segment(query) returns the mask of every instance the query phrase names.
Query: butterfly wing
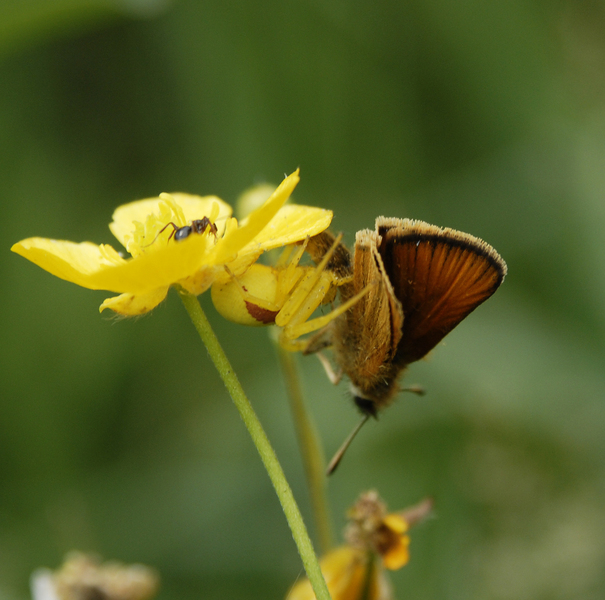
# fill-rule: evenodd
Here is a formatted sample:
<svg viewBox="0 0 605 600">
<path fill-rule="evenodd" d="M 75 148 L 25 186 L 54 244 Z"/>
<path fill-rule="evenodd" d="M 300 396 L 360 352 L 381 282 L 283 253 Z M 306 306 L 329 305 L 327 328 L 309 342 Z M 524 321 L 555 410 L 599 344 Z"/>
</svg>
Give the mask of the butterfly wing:
<svg viewBox="0 0 605 600">
<path fill-rule="evenodd" d="M 399 365 L 406 365 L 423 357 L 449 332 L 478 306 L 493 294 L 502 282 L 506 273 L 506 264 L 493 248 L 481 240 L 470 235 L 450 229 L 442 229 L 424 222 L 405 219 L 386 219 L 381 217 L 376 221 L 377 231 L 381 237 L 379 251 L 396 297 L 401 302 L 404 316 L 402 336 L 398 346 L 396 360 Z"/>
</svg>

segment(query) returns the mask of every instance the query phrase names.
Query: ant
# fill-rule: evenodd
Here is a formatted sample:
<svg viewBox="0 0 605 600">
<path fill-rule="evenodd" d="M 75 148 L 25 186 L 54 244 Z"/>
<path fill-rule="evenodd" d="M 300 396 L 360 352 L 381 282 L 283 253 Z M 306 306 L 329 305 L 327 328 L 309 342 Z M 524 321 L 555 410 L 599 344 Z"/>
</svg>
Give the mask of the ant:
<svg viewBox="0 0 605 600">
<path fill-rule="evenodd" d="M 152 245 L 168 226 L 172 226 L 173 230 L 169 236 L 167 242 L 174 238 L 175 242 L 179 242 L 189 237 L 192 233 L 203 234 L 208 229 L 209 232 L 214 235 L 215 241 L 216 243 L 218 230 L 216 224 L 211 221 L 208 217 L 204 217 L 201 219 L 193 220 L 190 225 L 179 227 L 175 223 L 171 222 L 167 223 L 158 233 L 152 242 L 148 246 Z"/>
</svg>

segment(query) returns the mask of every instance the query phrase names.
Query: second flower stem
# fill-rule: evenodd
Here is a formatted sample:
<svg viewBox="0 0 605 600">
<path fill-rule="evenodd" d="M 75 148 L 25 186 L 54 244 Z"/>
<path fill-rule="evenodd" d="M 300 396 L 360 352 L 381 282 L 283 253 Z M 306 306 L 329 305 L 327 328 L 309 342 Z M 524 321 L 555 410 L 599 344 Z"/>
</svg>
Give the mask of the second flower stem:
<svg viewBox="0 0 605 600">
<path fill-rule="evenodd" d="M 333 544 L 332 530 L 326 491 L 325 458 L 315 424 L 306 406 L 302 392 L 301 384 L 295 356 L 290 352 L 282 348 L 276 340 L 277 350 L 284 377 L 302 457 L 316 526 L 320 549 L 325 554 L 332 548 Z"/>
</svg>

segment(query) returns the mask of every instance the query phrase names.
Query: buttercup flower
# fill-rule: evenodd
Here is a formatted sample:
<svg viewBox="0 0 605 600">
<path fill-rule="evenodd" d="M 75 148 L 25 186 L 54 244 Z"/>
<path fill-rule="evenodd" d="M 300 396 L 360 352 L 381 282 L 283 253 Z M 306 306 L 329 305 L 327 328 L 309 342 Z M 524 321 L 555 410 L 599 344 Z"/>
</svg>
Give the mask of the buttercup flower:
<svg viewBox="0 0 605 600">
<path fill-rule="evenodd" d="M 13 245 L 12 250 L 56 276 L 89 289 L 103 289 L 121 294 L 103 301 L 100 311 L 108 308 L 124 316 L 139 315 L 150 311 L 164 299 L 171 285 L 177 284 L 192 294 L 198 295 L 207 290 L 217 278 L 225 277 L 225 265 L 236 276 L 242 274 L 264 251 L 296 242 L 327 229 L 332 217 L 331 211 L 309 207 L 285 204 L 299 180 L 298 170 L 285 179 L 264 204 L 239 223 L 232 215 L 230 206 L 215 196 L 201 197 L 182 193 L 166 194 L 120 206 L 114 212 L 110 230 L 132 256 L 127 259 L 107 244 L 79 243 L 42 238 L 28 238 Z"/>
<path fill-rule="evenodd" d="M 415 506 L 396 513 L 387 514 L 385 505 L 374 490 L 361 495 L 357 502 L 348 513 L 349 521 L 345 532 L 346 544 L 331 551 L 320 560 L 320 566 L 333 600 L 388 600 L 393 597 L 391 587 L 383 569 L 397 570 L 407 564 L 409 557 L 408 547 L 410 541 L 407 532 L 409 527 L 426 518 L 432 508 L 432 501 L 427 499 Z M 315 596 L 307 579 L 296 583 L 288 595 L 286 600 L 314 600 Z"/>
</svg>

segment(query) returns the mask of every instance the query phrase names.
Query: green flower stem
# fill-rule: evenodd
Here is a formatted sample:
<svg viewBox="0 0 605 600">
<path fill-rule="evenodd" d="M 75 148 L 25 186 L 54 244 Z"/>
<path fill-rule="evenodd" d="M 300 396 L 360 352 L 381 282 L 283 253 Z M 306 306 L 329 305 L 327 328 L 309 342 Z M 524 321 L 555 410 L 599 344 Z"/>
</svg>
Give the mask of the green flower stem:
<svg viewBox="0 0 605 600">
<path fill-rule="evenodd" d="M 330 600 L 330 595 L 302 517 L 284 473 L 272 447 L 260 422 L 243 390 L 239 381 L 207 319 L 196 297 L 181 289 L 177 290 L 189 315 L 238 410 L 259 453 L 282 506 L 305 569 L 317 600 Z"/>
<path fill-rule="evenodd" d="M 372 593 L 372 582 L 374 578 L 376 567 L 376 556 L 372 553 L 368 553 L 368 562 L 363 584 L 362 592 L 359 598 L 361 600 L 370 600 Z"/>
<path fill-rule="evenodd" d="M 322 553 L 328 552 L 333 546 L 333 537 L 326 492 L 325 458 L 319 437 L 314 423 L 303 398 L 298 370 L 295 357 L 292 352 L 283 349 L 276 340 L 280 362 L 283 372 L 303 461 L 319 542 Z"/>
</svg>

